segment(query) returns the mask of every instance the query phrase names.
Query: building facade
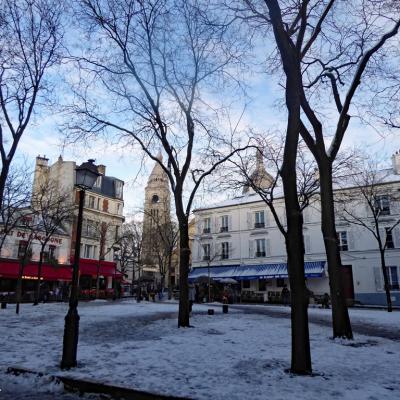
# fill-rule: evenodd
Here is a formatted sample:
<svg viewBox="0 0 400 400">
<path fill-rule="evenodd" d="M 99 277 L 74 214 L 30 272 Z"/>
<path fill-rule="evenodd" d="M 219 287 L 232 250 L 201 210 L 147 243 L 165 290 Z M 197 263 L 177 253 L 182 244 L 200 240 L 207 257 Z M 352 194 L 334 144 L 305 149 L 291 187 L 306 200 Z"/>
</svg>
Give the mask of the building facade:
<svg viewBox="0 0 400 400">
<path fill-rule="evenodd" d="M 247 189 L 242 195 L 209 207 L 195 210 L 196 226 L 196 236 L 193 246 L 193 268 L 190 275 L 191 280 L 209 275 L 216 280 L 234 279 L 240 286 L 243 300 L 271 302 L 279 296 L 284 286 L 289 286 L 287 274 L 287 259 L 284 238 L 277 226 L 270 210 L 257 194 Z M 377 241 L 368 229 L 362 226 L 350 223 L 338 213 L 336 217 L 338 236 L 343 266 L 341 271 L 344 293 L 350 303 L 385 305 L 386 300 Z M 304 210 L 305 272 L 308 287 L 317 297 L 329 292 L 329 282 L 324 244 L 320 226 L 321 220 L 320 206 L 317 195 L 312 204 Z M 388 233 L 388 227 L 393 227 L 400 218 L 399 201 L 390 201 L 385 191 L 396 192 L 400 191 L 400 154 L 395 154 L 392 159 L 394 168 L 381 171 L 384 179 L 380 187 L 383 210 L 379 218 L 381 227 Z M 393 304 L 400 305 L 399 279 L 400 275 L 400 227 L 396 226 L 391 232 L 385 256 Z M 353 204 L 362 220 L 372 222 L 373 218 L 366 205 L 359 201 Z M 285 226 L 285 218 L 284 200 L 282 196 L 277 196 L 275 207 L 282 222 Z M 335 190 L 336 197 L 343 192 L 355 190 L 351 186 Z"/>
<path fill-rule="evenodd" d="M 93 189 L 86 191 L 83 218 L 80 263 L 80 277 L 81 287 L 90 289 L 99 270 L 104 290 L 111 289 L 113 284 L 113 279 L 120 278 L 117 268 L 118 248 L 118 238 L 121 226 L 124 221 L 123 212 L 123 181 L 106 175 L 106 167 L 99 164 L 98 169 L 100 174 Z M 61 156 L 54 164 L 50 165 L 47 158 L 38 156 L 36 161 L 32 193 L 32 199 L 37 198 L 36 194 L 44 187 L 49 191 L 57 191 L 66 203 L 71 204 L 71 217 L 68 223 L 58 229 L 56 233 L 52 235 L 45 248 L 45 253 L 42 279 L 49 282 L 53 286 L 61 282 L 67 282 L 71 280 L 75 245 L 78 208 L 78 190 L 75 186 L 75 169 L 77 165 L 74 161 L 64 161 Z M 28 242 L 27 239 L 31 231 L 21 221 L 7 236 L 1 251 L 0 266 L 0 279 L 2 286 L 1 291 L 12 289 L 19 274 L 19 267 L 21 255 Z M 29 239 L 30 253 L 30 260 L 24 269 L 24 280 L 28 281 L 37 279 L 37 262 L 39 261 L 41 232 L 37 230 Z M 35 218 L 34 212 L 30 218 Z M 32 210 L 36 207 L 32 203 Z"/>
</svg>

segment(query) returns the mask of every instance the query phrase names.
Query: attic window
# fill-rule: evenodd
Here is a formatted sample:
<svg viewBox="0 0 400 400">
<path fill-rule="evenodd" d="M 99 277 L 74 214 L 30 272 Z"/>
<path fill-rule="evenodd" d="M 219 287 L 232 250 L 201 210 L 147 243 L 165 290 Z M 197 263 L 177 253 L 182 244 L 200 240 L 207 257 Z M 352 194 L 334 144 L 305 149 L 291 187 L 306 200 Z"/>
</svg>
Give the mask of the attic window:
<svg viewBox="0 0 400 400">
<path fill-rule="evenodd" d="M 101 174 L 96 180 L 94 185 L 93 187 L 97 188 L 101 188 L 102 178 Z"/>
<path fill-rule="evenodd" d="M 114 181 L 115 193 L 115 197 L 119 199 L 122 199 L 123 193 L 123 182 L 121 181 L 116 180 Z"/>
</svg>

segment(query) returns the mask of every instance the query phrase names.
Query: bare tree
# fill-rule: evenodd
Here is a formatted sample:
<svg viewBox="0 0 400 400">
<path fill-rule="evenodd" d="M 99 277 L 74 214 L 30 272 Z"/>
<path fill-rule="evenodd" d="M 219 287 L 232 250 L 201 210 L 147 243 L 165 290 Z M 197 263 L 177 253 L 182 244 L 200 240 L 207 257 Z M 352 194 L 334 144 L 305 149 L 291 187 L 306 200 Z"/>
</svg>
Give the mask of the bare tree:
<svg viewBox="0 0 400 400">
<path fill-rule="evenodd" d="M 0 254 L 8 235 L 12 233 L 13 229 L 17 227 L 20 222 L 21 216 L 21 208 L 28 206 L 31 198 L 31 176 L 25 164 L 20 166 L 12 166 L 7 177 L 3 194 L 3 202 L 0 208 L 0 225 L 1 229 L 0 236 Z"/>
<path fill-rule="evenodd" d="M 117 246 L 119 247 L 120 243 L 123 239 L 120 235 L 118 231 L 117 226 L 112 222 L 96 221 L 91 221 L 90 224 L 92 224 L 92 228 L 91 228 L 94 232 L 95 237 L 97 237 L 99 241 L 99 256 L 97 261 L 96 280 L 96 299 L 100 298 L 99 297 L 100 283 L 100 270 L 101 262 L 104 261 L 106 256 Z"/>
<path fill-rule="evenodd" d="M 36 228 L 37 226 L 34 222 L 34 216 L 32 213 L 30 208 L 18 209 L 21 215 L 18 226 L 24 230 L 24 237 L 23 248 L 20 242 L 18 249 L 19 267 L 19 271 L 17 280 L 16 291 L 16 314 L 19 314 L 20 309 L 20 305 L 22 298 L 22 282 L 24 273 L 24 269 L 31 259 L 32 255 L 32 243 L 34 239 L 36 232 Z"/>
<path fill-rule="evenodd" d="M 70 197 L 70 193 L 66 192 L 63 193 L 57 183 L 51 180 L 46 180 L 46 182 L 42 182 L 36 186 L 31 200 L 32 208 L 32 212 L 34 217 L 35 231 L 34 239 L 40 243 L 40 248 L 37 279 L 35 292 L 34 305 L 38 305 L 40 297 L 40 288 L 42 268 L 44 261 L 50 262 L 54 262 L 54 256 L 49 251 L 45 252 L 46 247 L 53 236 L 58 233 L 64 233 L 68 231 L 69 224 L 72 222 L 72 216 L 75 209 L 75 206 Z M 47 260 L 44 259 L 47 253 Z"/>
<path fill-rule="evenodd" d="M 61 19 L 63 7 L 62 2 L 51 0 L 9 0 L 1 2 L 0 7 L 0 150 L 1 160 L 0 183 L 0 205 L 3 201 L 3 195 L 9 170 L 21 138 L 27 129 L 35 110 L 49 95 L 48 71 L 60 61 L 60 51 L 63 32 Z"/>
<path fill-rule="evenodd" d="M 388 313 L 392 311 L 392 304 L 390 292 L 390 284 L 386 265 L 385 256 L 387 249 L 394 248 L 394 236 L 396 228 L 400 223 L 400 219 L 398 213 L 400 198 L 397 188 L 387 182 L 387 178 L 393 171 L 383 170 L 378 167 L 376 161 L 369 160 L 363 163 L 358 171 L 353 171 L 345 180 L 343 177 L 344 189 L 334 196 L 338 206 L 338 214 L 343 220 L 355 225 L 366 229 L 376 240 L 380 255 L 381 269 L 384 280 L 384 288 L 386 295 Z"/>
<path fill-rule="evenodd" d="M 121 231 L 121 235 L 122 239 L 119 244 L 120 248 L 120 272 L 123 274 L 127 274 L 130 268 L 132 271 L 132 285 L 140 279 L 142 244 L 142 223 L 134 220 L 123 225 Z M 139 293 L 137 293 L 138 297 Z"/>
<path fill-rule="evenodd" d="M 352 332 L 346 304 L 343 296 L 340 278 L 341 261 L 335 226 L 332 181 L 332 167 L 340 148 L 351 119 L 350 108 L 355 102 L 355 95 L 359 90 L 362 78 L 373 75 L 373 70 L 378 77 L 380 69 L 374 68 L 383 46 L 397 34 L 400 24 L 399 12 L 388 1 L 365 2 L 340 2 L 333 0 L 322 0 L 293 2 L 284 0 L 267 0 L 263 2 L 244 0 L 247 7 L 247 16 L 260 19 L 263 27 L 272 28 L 280 59 L 274 57 L 275 65 L 277 60 L 286 77 L 285 94 L 289 116 L 295 111 L 296 118 L 293 122 L 317 161 L 320 174 L 322 214 L 322 229 L 328 262 L 332 302 L 333 336 L 352 338 Z M 325 116 L 333 112 L 329 99 L 333 99 L 337 117 L 328 149 L 327 138 L 331 135 L 325 124 Z M 392 25 L 386 30 L 387 23 Z"/>
<path fill-rule="evenodd" d="M 218 13 L 212 14 L 212 5 L 206 1 L 165 1 L 107 0 L 101 1 L 81 0 L 80 20 L 84 22 L 96 48 L 86 49 L 84 56 L 79 57 L 79 64 L 86 80 L 86 87 L 77 94 L 76 104 L 70 110 L 78 120 L 72 127 L 78 135 L 116 134 L 139 147 L 149 158 L 158 163 L 168 176 L 174 199 L 176 215 L 179 227 L 180 275 L 180 291 L 178 327 L 189 327 L 188 276 L 190 256 L 188 222 L 194 197 L 204 179 L 209 176 L 233 154 L 244 147 L 234 147 L 234 139 L 228 137 L 214 124 L 221 108 L 226 113 L 228 107 L 217 102 L 224 87 L 233 88 L 234 81 L 232 72 L 239 59 L 241 50 L 233 37 L 228 37 L 226 29 L 209 20 L 220 18 Z M 99 91 L 105 94 L 108 104 L 103 108 L 98 101 L 98 96 L 89 97 Z M 163 162 L 157 156 L 160 146 L 167 158 Z M 92 92 L 94 83 L 98 89 Z"/>
<path fill-rule="evenodd" d="M 227 163 L 233 166 L 222 187 L 228 186 L 237 190 L 251 188 L 267 205 L 273 217 L 278 228 L 286 239 L 286 216 L 284 211 L 279 210 L 279 204 L 283 206 L 283 201 L 279 199 L 283 198 L 282 181 L 280 173 L 283 161 L 284 143 L 284 138 L 275 138 L 271 135 L 261 137 L 257 137 L 255 148 L 250 148 L 245 152 L 236 155 Z M 297 189 L 299 205 L 301 212 L 313 202 L 319 193 L 319 176 L 317 167 L 315 162 L 311 157 L 304 144 L 300 143 L 298 150 L 296 168 Z"/>
<path fill-rule="evenodd" d="M 158 214 L 146 213 L 148 217 L 152 220 L 152 229 L 147 233 L 151 242 L 150 253 L 154 258 L 158 265 L 158 271 L 161 277 L 161 289 L 163 290 L 165 286 L 165 278 L 168 277 L 169 282 L 168 287 L 170 295 L 171 293 L 170 277 L 172 270 L 172 261 L 173 253 L 177 246 L 179 235 L 177 224 L 168 218 L 164 218 L 163 213 L 159 218 Z M 142 261 L 146 263 L 146 259 Z"/>
</svg>

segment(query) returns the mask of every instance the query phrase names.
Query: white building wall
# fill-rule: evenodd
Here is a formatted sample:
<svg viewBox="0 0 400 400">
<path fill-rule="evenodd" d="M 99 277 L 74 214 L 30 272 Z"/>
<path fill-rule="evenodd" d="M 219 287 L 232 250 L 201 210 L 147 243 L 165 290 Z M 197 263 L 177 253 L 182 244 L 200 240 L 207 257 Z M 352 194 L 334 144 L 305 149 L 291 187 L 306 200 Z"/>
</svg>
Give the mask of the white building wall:
<svg viewBox="0 0 400 400">
<path fill-rule="evenodd" d="M 193 246 L 193 267 L 207 266 L 207 261 L 202 260 L 202 244 L 211 243 L 211 266 L 262 264 L 282 263 L 287 261 L 284 238 L 277 226 L 271 212 L 255 193 L 223 203 L 220 207 L 199 210 L 195 211 L 196 234 Z M 337 231 L 346 231 L 348 240 L 348 251 L 342 251 L 342 264 L 352 266 L 355 299 L 366 304 L 385 304 L 385 298 L 382 284 L 383 280 L 380 269 L 380 259 L 376 239 L 366 228 L 348 223 L 337 218 Z M 306 251 L 305 261 L 326 261 L 323 238 L 320 226 L 320 204 L 316 201 L 304 211 L 304 235 Z M 400 226 L 393 231 L 395 248 L 386 250 L 386 266 L 396 266 L 400 278 Z M 329 283 L 327 270 L 323 278 L 308 278 L 307 283 L 308 288 L 316 294 L 329 293 Z M 265 257 L 256 257 L 248 252 L 251 247 L 250 242 L 258 238 L 265 238 L 267 245 L 267 253 Z M 394 222 L 400 218 L 399 204 L 391 204 L 391 215 L 381 217 L 382 225 L 392 226 Z M 218 248 L 223 240 L 231 243 L 232 252 L 227 259 L 222 260 L 218 255 Z M 261 210 L 265 212 L 265 228 L 254 229 L 254 213 Z M 276 201 L 277 212 L 281 222 L 285 225 L 283 198 Z M 229 223 L 228 232 L 220 232 L 222 215 L 228 215 Z M 211 218 L 211 233 L 203 234 L 204 218 Z M 394 303 L 400 305 L 400 292 L 392 289 L 392 299 Z M 360 213 L 365 219 L 370 218 L 367 207 L 358 207 Z M 267 291 L 278 289 L 274 278 L 267 285 Z M 252 281 L 250 288 L 245 290 L 258 291 L 258 281 Z M 388 183 L 400 189 L 400 182 Z"/>
</svg>

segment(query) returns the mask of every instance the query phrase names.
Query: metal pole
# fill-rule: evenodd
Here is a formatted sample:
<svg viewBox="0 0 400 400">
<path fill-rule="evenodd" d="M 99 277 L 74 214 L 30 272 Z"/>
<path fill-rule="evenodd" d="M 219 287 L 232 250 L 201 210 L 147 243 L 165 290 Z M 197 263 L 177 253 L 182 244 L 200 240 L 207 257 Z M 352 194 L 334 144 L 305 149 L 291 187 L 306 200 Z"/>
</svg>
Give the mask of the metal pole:
<svg viewBox="0 0 400 400">
<path fill-rule="evenodd" d="M 208 302 L 211 302 L 211 293 L 210 280 L 211 282 L 210 273 L 210 264 L 208 261 Z"/>
<path fill-rule="evenodd" d="M 69 302 L 69 309 L 67 314 L 65 317 L 65 323 L 63 345 L 63 352 L 61 364 L 61 369 L 77 367 L 77 351 L 79 331 L 79 319 L 80 319 L 77 308 L 78 307 L 79 285 L 79 269 L 80 251 L 84 201 L 85 191 L 81 189 L 79 192 L 79 207 L 77 223 L 74 260 L 72 282 L 71 292 Z"/>
</svg>

